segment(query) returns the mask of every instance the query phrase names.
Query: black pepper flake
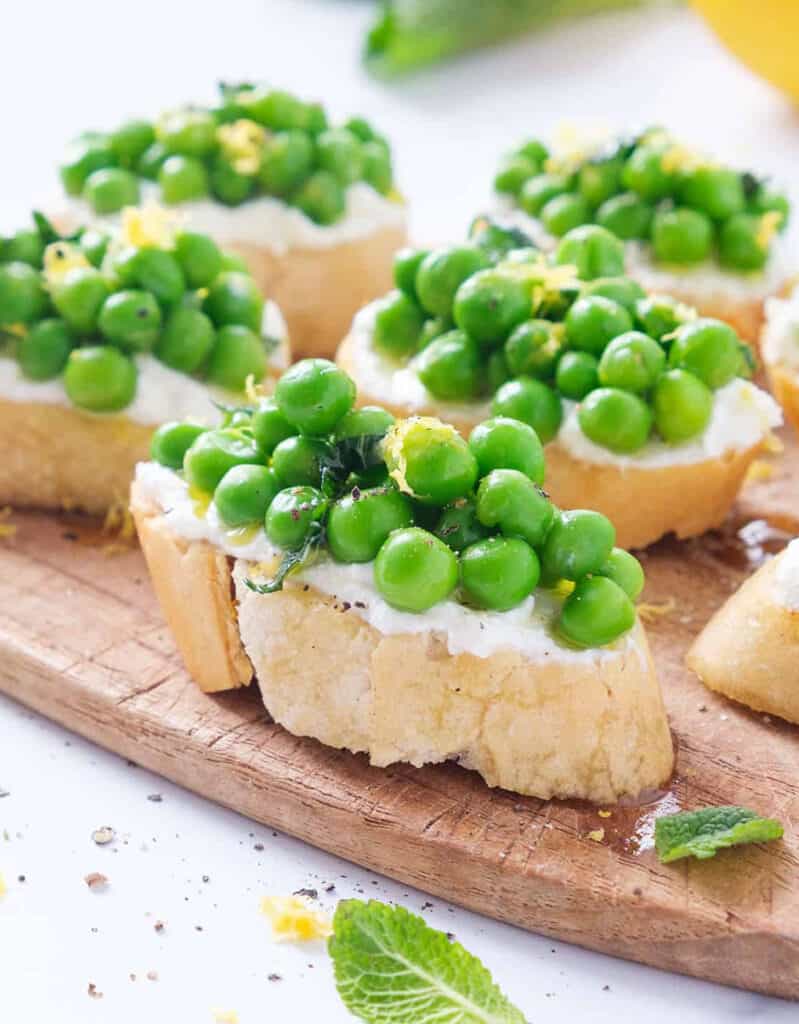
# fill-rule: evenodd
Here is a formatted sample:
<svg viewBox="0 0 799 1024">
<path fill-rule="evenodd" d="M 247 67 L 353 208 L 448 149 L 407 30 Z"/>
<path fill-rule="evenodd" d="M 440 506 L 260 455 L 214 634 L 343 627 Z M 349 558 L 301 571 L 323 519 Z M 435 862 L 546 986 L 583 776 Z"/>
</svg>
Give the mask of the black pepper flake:
<svg viewBox="0 0 799 1024">
<path fill-rule="evenodd" d="M 324 891 L 327 893 L 331 893 L 335 891 L 336 887 L 334 883 L 330 883 L 324 887 Z"/>
<path fill-rule="evenodd" d="M 357 501 L 362 497 L 362 493 L 359 487 L 355 486 L 352 489 L 351 496 L 353 501 Z"/>
<path fill-rule="evenodd" d="M 316 888 L 304 887 L 295 891 L 293 895 L 305 897 L 311 900 L 316 900 L 318 897 L 318 892 Z"/>
<path fill-rule="evenodd" d="M 254 850 L 260 852 L 264 850 L 264 845 L 261 843 L 257 843 L 255 844 L 254 845 Z"/>
<path fill-rule="evenodd" d="M 366 609 L 366 604 L 362 601 L 356 601 L 355 603 L 355 607 L 362 609 Z"/>
<path fill-rule="evenodd" d="M 79 539 L 79 535 L 73 531 L 66 531 L 62 534 L 62 538 L 69 541 L 76 541 Z"/>
<path fill-rule="evenodd" d="M 0 787 L 0 798 L 4 798 L 5 797 L 10 796 L 10 791 L 7 790 L 2 787 Z"/>
<path fill-rule="evenodd" d="M 164 800 L 162 794 L 158 793 L 147 794 L 147 800 L 154 803 L 160 803 Z"/>
<path fill-rule="evenodd" d="M 23 884 L 26 880 L 26 875 L 22 874 L 18 876 L 18 882 Z"/>
<path fill-rule="evenodd" d="M 268 981 L 273 982 L 277 982 L 282 980 L 282 976 L 276 973 L 270 973 L 268 976 Z"/>
<path fill-rule="evenodd" d="M 342 601 L 341 611 L 344 612 L 349 611 L 352 606 L 350 602 L 346 601 Z"/>
<path fill-rule="evenodd" d="M 206 874 L 202 875 L 202 882 L 207 884 L 210 880 L 210 876 Z"/>
</svg>

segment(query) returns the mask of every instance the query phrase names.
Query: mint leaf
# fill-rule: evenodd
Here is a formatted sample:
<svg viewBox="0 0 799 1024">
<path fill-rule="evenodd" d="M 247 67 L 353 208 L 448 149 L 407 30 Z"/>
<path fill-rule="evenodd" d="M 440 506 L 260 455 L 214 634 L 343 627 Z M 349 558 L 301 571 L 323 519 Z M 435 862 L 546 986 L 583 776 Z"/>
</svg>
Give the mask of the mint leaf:
<svg viewBox="0 0 799 1024">
<path fill-rule="evenodd" d="M 691 856 L 701 859 L 712 858 L 719 849 L 741 844 L 769 841 L 783 837 L 783 828 L 778 820 L 763 818 L 755 812 L 739 806 L 723 806 L 659 817 L 655 823 L 655 846 L 661 864 Z"/>
<path fill-rule="evenodd" d="M 502 994 L 481 962 L 458 943 L 449 941 L 444 933 L 431 928 L 419 917 L 398 906 L 390 907 L 377 901 L 346 900 L 339 903 L 333 921 L 334 932 L 328 943 L 339 993 L 346 1007 L 357 1017 L 371 1024 L 525 1024 L 525 1018 Z"/>
</svg>

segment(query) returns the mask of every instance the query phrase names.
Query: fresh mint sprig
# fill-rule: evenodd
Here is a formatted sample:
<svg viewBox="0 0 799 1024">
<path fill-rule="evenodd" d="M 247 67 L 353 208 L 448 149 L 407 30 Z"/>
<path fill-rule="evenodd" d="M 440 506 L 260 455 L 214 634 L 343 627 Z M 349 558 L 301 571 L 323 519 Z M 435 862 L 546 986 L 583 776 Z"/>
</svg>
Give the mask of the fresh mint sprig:
<svg viewBox="0 0 799 1024">
<path fill-rule="evenodd" d="M 739 806 L 720 806 L 660 817 L 655 821 L 655 847 L 661 864 L 692 856 L 700 860 L 713 857 L 718 850 L 735 845 L 762 842 L 782 838 L 784 828 L 778 820 L 761 817 L 755 812 Z"/>
</svg>

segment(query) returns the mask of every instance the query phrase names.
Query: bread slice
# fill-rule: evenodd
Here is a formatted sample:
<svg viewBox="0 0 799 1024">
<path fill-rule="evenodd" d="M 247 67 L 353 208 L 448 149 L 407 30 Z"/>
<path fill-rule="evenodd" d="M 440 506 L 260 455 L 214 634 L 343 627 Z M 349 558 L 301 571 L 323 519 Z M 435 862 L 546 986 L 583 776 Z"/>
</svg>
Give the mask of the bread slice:
<svg viewBox="0 0 799 1024">
<path fill-rule="evenodd" d="M 640 623 L 612 648 L 577 654 L 556 647 L 535 663 L 512 649 L 484 658 L 469 654 L 450 654 L 443 637 L 432 632 L 389 634 L 379 632 L 350 604 L 295 579 L 280 592 L 263 596 L 248 589 L 243 580 L 259 573 L 258 565 L 238 559 L 231 575 L 228 558 L 205 542 L 184 540 L 172 534 L 159 510 L 148 504 L 134 484 L 130 503 L 156 592 L 189 671 L 206 692 L 242 686 L 255 672 L 267 710 L 274 720 L 296 735 L 313 737 L 330 746 L 367 753 L 372 764 L 382 767 L 401 760 L 418 766 L 453 759 L 479 772 L 489 784 L 540 797 L 574 797 L 605 803 L 662 785 L 672 772 L 673 752 L 666 716 L 644 630 Z"/>
<path fill-rule="evenodd" d="M 775 576 L 783 553 L 765 564 L 736 591 L 709 621 L 688 652 L 686 662 L 706 686 L 756 710 L 774 714 L 799 724 L 799 611 L 789 609 L 775 600 Z"/>
<path fill-rule="evenodd" d="M 287 323 L 295 357 L 323 357 L 332 359 L 356 312 L 392 287 L 393 256 L 407 241 L 405 227 L 386 226 L 365 237 L 324 248 L 293 248 L 283 254 L 248 242 L 226 242 L 225 246 L 245 259 L 259 287 L 277 302 Z"/>
<path fill-rule="evenodd" d="M 768 377 L 772 392 L 784 411 L 788 419 L 799 432 L 799 371 L 793 370 L 787 367 L 772 363 L 768 368 Z"/>
<path fill-rule="evenodd" d="M 682 538 L 696 536 L 721 525 L 729 512 L 750 465 L 764 446 L 764 441 L 743 450 L 730 451 L 722 457 L 690 463 L 637 468 L 619 464 L 590 462 L 574 457 L 556 439 L 545 446 L 547 473 L 544 487 L 556 505 L 566 508 L 590 508 L 603 512 L 616 526 L 618 545 L 627 548 L 643 548 L 671 532 Z M 370 395 L 359 376 L 352 332 L 341 345 L 337 358 L 339 365 L 355 380 L 360 405 L 381 404 L 397 416 L 422 415 L 437 416 L 452 424 L 464 437 L 488 414 L 484 406 L 475 404 L 472 412 L 466 404 L 458 407 L 432 400 L 428 407 L 408 409 L 396 403 L 387 403 L 378 395 Z"/>
</svg>

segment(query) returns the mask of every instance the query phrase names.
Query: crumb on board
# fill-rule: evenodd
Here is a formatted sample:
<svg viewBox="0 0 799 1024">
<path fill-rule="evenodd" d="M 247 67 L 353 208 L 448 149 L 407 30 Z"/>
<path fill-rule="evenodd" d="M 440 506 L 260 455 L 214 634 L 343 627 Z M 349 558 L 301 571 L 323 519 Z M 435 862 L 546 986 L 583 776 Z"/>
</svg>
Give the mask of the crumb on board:
<svg viewBox="0 0 799 1024">
<path fill-rule="evenodd" d="M 652 603 L 642 602 L 637 607 L 637 611 L 640 618 L 645 622 L 651 622 L 661 617 L 667 616 L 677 609 L 677 603 L 675 599 L 672 595 L 666 601 L 659 603 Z"/>
<path fill-rule="evenodd" d="M 149 970 L 146 974 L 147 980 L 152 981 L 157 981 L 159 977 L 158 972 L 154 970 Z"/>
<path fill-rule="evenodd" d="M 103 993 L 97 989 L 96 983 L 90 982 L 89 981 L 87 990 L 89 997 L 97 999 L 103 998 Z"/>
<path fill-rule="evenodd" d="M 13 511 L 10 506 L 6 506 L 0 509 L 0 539 L 11 539 L 16 535 L 18 528 L 16 524 L 10 521 Z"/>
<path fill-rule="evenodd" d="M 213 1015 L 215 1024 L 238 1024 L 239 1018 L 237 1011 L 233 1010 L 220 1010 L 218 1009 L 213 1011 Z"/>
<path fill-rule="evenodd" d="M 605 819 L 611 817 L 612 811 L 604 809 L 600 809 L 598 812 L 598 816 Z"/>
<path fill-rule="evenodd" d="M 296 896 L 266 896 L 261 903 L 261 912 L 269 919 L 274 939 L 278 941 L 302 942 L 325 938 L 332 934 L 332 928 L 329 916 L 320 911 L 311 908 L 303 898 Z"/>
<path fill-rule="evenodd" d="M 104 874 L 97 872 L 91 872 L 85 876 L 84 880 L 88 888 L 92 890 L 100 890 L 107 887 L 109 883 L 108 879 Z"/>
<path fill-rule="evenodd" d="M 4 878 L 0 872 L 0 899 L 7 893 L 7 887 L 5 883 Z"/>
<path fill-rule="evenodd" d="M 93 831 L 92 836 L 93 841 L 98 845 L 106 845 L 112 842 L 115 837 L 115 830 L 109 826 L 103 826 Z"/>
<path fill-rule="evenodd" d="M 605 837 L 605 828 L 598 828 L 587 833 L 587 837 L 594 842 L 599 843 L 603 841 Z"/>
<path fill-rule="evenodd" d="M 766 460 L 756 459 L 750 465 L 746 473 L 744 480 L 744 486 L 754 483 L 770 480 L 774 476 L 776 471 L 774 465 Z"/>
<path fill-rule="evenodd" d="M 109 557 L 128 550 L 135 542 L 136 538 L 135 522 L 126 500 L 117 500 L 108 508 L 102 527 L 102 534 L 110 539 L 102 548 L 102 554 Z"/>
</svg>

